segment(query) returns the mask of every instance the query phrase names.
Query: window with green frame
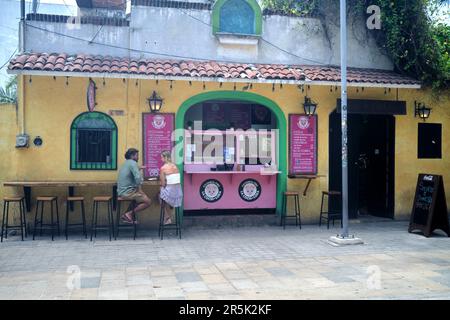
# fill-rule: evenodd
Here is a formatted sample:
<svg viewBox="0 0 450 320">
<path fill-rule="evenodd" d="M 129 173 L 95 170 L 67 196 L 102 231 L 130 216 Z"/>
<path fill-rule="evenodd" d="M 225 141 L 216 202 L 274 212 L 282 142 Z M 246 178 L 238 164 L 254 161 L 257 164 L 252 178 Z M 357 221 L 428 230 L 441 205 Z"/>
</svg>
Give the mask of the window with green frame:
<svg viewBox="0 0 450 320">
<path fill-rule="evenodd" d="M 249 35 L 261 35 L 262 27 L 262 18 L 261 9 L 256 0 L 217 0 L 214 5 L 212 14 L 213 28 L 213 33 L 225 33 Z"/>
<path fill-rule="evenodd" d="M 117 127 L 113 119 L 104 113 L 98 112 L 85 112 L 76 117 L 72 123 L 71 128 L 71 146 L 70 169 L 73 170 L 117 170 Z"/>
</svg>

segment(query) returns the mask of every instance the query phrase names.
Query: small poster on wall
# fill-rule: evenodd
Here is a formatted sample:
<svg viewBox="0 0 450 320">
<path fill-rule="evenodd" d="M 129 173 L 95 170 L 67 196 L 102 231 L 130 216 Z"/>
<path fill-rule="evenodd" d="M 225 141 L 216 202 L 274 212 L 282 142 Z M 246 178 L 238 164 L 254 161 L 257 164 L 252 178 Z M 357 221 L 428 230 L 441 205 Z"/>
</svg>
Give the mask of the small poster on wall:
<svg viewBox="0 0 450 320">
<path fill-rule="evenodd" d="M 309 116 L 302 114 L 289 114 L 289 174 L 292 175 L 303 175 L 301 174 L 310 175 L 317 174 L 317 115 Z"/>
<path fill-rule="evenodd" d="M 173 145 L 171 136 L 174 129 L 174 113 L 143 113 L 143 162 L 146 167 L 144 171 L 144 178 L 153 177 L 159 177 L 159 171 L 163 163 L 160 155 L 162 151 L 166 150 L 171 151 Z"/>
</svg>

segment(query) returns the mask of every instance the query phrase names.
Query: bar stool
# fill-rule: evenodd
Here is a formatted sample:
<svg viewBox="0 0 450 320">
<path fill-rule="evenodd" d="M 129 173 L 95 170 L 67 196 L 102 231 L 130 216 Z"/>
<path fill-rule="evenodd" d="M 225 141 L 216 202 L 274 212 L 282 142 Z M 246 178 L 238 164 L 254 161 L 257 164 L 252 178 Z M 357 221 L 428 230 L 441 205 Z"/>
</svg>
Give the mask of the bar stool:
<svg viewBox="0 0 450 320">
<path fill-rule="evenodd" d="M 296 223 L 295 226 L 299 225 L 300 230 L 301 228 L 300 206 L 299 203 L 299 193 L 294 191 L 286 191 L 284 193 L 282 209 L 282 221 L 283 229 L 285 229 L 286 221 L 286 219 L 295 218 Z M 293 197 L 295 207 L 294 208 L 294 214 L 292 215 L 288 215 L 286 211 L 287 209 L 287 204 L 289 197 Z"/>
<path fill-rule="evenodd" d="M 17 197 L 4 197 L 3 216 L 2 221 L 1 238 L 1 242 L 3 242 L 4 233 L 7 240 L 8 231 L 9 229 L 16 230 L 21 230 L 21 236 L 22 242 L 24 239 L 24 230 L 25 232 L 25 237 L 27 237 L 27 233 L 25 209 L 25 199 L 22 195 Z M 20 223 L 19 225 L 9 225 L 9 207 L 10 203 L 16 203 L 19 205 Z"/>
<path fill-rule="evenodd" d="M 97 196 L 93 198 L 93 211 L 92 222 L 91 237 L 90 239 L 92 242 L 93 236 L 96 237 L 97 230 L 109 230 L 109 239 L 111 242 L 111 238 L 114 233 L 114 223 L 112 211 L 112 196 Z M 108 212 L 107 213 L 108 221 L 108 225 L 97 225 L 98 219 L 98 206 L 102 203 L 107 205 Z"/>
<path fill-rule="evenodd" d="M 83 233 L 86 239 L 87 237 L 86 225 L 85 212 L 84 201 L 84 197 L 80 196 L 68 196 L 66 202 L 66 216 L 65 227 L 65 231 L 66 241 L 68 238 L 68 227 L 75 226 L 83 226 Z M 69 223 L 69 205 L 77 203 L 78 201 L 80 204 L 81 210 L 81 214 L 82 222 L 80 223 Z"/>
<path fill-rule="evenodd" d="M 36 231 L 38 225 L 40 225 L 40 236 L 42 236 L 42 232 L 44 225 L 46 228 L 44 229 L 50 229 L 52 236 L 52 242 L 54 239 L 54 229 L 57 228 L 58 236 L 60 236 L 59 215 L 57 197 L 55 196 L 40 196 L 36 197 L 36 201 L 37 199 L 35 217 L 34 221 L 33 240 L 35 239 Z M 51 224 L 44 224 L 43 219 L 44 207 L 45 203 L 50 204 L 51 210 Z M 56 208 L 56 222 L 54 222 L 53 206 L 55 202 Z M 39 205 L 41 205 L 40 220 L 37 219 L 39 209 Z"/>
<path fill-rule="evenodd" d="M 322 195 L 321 206 L 320 214 L 319 227 L 321 226 L 322 220 L 323 219 L 327 221 L 327 229 L 329 229 L 329 221 L 332 220 L 334 227 L 334 220 L 336 219 L 341 220 L 341 228 L 342 226 L 342 214 L 339 212 L 330 212 L 329 207 L 329 198 L 332 196 L 340 196 L 342 192 L 336 191 L 322 191 Z M 326 197 L 327 195 L 328 205 L 327 212 L 326 210 L 325 212 L 323 208 L 325 195 Z"/>
<path fill-rule="evenodd" d="M 135 213 L 134 211 L 137 205 L 136 201 L 135 200 L 131 200 L 120 197 L 117 198 L 118 203 L 117 206 L 116 225 L 115 240 L 117 239 L 119 232 L 120 228 L 128 229 L 129 228 L 133 228 L 134 236 L 134 240 L 136 239 L 137 233 L 137 227 Z M 124 213 L 131 210 L 134 224 L 128 224 L 120 223 L 121 211 L 121 203 L 131 202 L 130 203 L 128 207 Z"/>
<path fill-rule="evenodd" d="M 161 240 L 163 240 L 163 236 L 164 230 L 176 230 L 176 235 L 178 235 L 180 240 L 181 238 L 181 211 L 179 207 L 175 207 L 175 223 L 168 224 L 164 224 L 164 210 L 166 205 L 168 205 L 165 201 L 161 199 L 160 219 L 159 228 L 159 235 Z"/>
</svg>

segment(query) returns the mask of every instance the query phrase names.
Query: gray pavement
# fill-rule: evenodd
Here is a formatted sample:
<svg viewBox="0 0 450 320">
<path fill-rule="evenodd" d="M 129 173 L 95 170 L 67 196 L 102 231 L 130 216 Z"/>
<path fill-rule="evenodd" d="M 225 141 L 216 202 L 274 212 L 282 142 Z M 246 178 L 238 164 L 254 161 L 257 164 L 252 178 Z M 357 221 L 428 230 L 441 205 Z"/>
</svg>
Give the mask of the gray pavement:
<svg viewBox="0 0 450 320">
<path fill-rule="evenodd" d="M 340 230 L 337 226 L 328 230 L 324 226 L 306 225 L 300 230 L 293 226 L 287 226 L 285 230 L 277 226 L 225 227 L 221 228 L 190 227 L 183 229 L 183 237 L 180 241 L 173 233 L 168 233 L 161 242 L 155 230 L 144 232 L 140 229 L 137 240 L 133 241 L 131 234 L 123 231 L 117 241 L 109 241 L 106 233 L 100 233 L 94 242 L 85 239 L 79 234 L 72 234 L 67 242 L 63 236 L 57 237 L 53 243 L 48 235 L 22 242 L 18 236 L 11 236 L 0 245 L 0 299 L 450 299 L 450 239 L 438 232 L 429 238 L 407 232 L 408 221 L 387 221 L 385 222 L 351 223 L 349 231 L 364 240 L 364 245 L 350 246 L 335 246 L 327 242 L 329 236 L 336 235 Z"/>
</svg>

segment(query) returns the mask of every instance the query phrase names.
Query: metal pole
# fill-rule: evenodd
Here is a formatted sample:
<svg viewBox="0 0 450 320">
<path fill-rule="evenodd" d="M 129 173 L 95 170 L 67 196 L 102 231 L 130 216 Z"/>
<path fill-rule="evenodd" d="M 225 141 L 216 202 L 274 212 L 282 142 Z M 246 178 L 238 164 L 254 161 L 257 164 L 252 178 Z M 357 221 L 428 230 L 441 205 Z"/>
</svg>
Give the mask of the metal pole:
<svg viewBox="0 0 450 320">
<path fill-rule="evenodd" d="M 342 140 L 342 221 L 343 225 L 341 237 L 344 238 L 348 237 L 348 168 L 347 145 L 347 35 L 346 12 L 346 0 L 340 0 L 340 44 L 341 66 L 341 118 Z"/>
<path fill-rule="evenodd" d="M 25 19 L 25 0 L 21 0 L 20 2 L 20 6 L 21 18 L 19 24 L 19 52 L 21 53 L 25 51 L 24 37 Z"/>
</svg>

